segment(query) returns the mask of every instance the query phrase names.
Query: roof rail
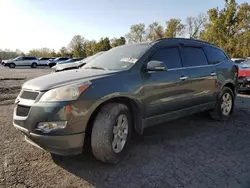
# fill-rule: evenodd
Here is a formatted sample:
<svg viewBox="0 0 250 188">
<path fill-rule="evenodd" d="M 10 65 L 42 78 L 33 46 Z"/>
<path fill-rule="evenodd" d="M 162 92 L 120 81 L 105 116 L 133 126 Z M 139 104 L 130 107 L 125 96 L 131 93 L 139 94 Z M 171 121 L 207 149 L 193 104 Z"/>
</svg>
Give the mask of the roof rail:
<svg viewBox="0 0 250 188">
<path fill-rule="evenodd" d="M 208 42 L 196 39 L 182 38 L 161 38 L 163 39 L 159 39 L 151 42 L 153 43 L 154 42 L 168 40 L 179 40 L 194 41 L 204 43 L 212 45 L 215 45 Z"/>
</svg>

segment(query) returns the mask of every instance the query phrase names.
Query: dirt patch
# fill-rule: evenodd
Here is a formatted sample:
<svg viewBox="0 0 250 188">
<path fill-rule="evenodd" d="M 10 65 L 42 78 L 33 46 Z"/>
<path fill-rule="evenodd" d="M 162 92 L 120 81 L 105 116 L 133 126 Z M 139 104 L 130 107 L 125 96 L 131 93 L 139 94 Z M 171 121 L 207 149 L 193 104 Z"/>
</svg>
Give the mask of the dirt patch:
<svg viewBox="0 0 250 188">
<path fill-rule="evenodd" d="M 13 87 L 0 87 L 0 93 L 3 94 L 15 93 L 19 93 L 21 89 L 21 87 L 19 86 L 15 86 Z"/>
</svg>

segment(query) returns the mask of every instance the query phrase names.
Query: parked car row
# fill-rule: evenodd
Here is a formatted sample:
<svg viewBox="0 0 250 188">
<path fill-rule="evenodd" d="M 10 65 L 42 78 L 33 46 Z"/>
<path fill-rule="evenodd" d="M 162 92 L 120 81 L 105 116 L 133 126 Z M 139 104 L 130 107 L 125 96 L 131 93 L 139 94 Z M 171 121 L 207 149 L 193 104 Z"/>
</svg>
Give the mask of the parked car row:
<svg viewBox="0 0 250 188">
<path fill-rule="evenodd" d="M 32 56 L 20 56 L 13 59 L 6 60 L 2 60 L 1 64 L 10 68 L 14 68 L 17 66 L 29 66 L 32 68 L 37 68 L 37 66 L 49 66 L 51 67 L 57 64 L 58 63 L 70 63 L 76 61 L 82 60 L 84 58 L 74 58 L 64 57 L 50 58 L 46 58 L 42 57 L 37 59 L 36 57 Z"/>
<path fill-rule="evenodd" d="M 51 68 L 55 69 L 55 72 L 59 72 L 67 70 L 76 69 L 83 67 L 84 65 L 91 61 L 95 59 L 104 53 L 104 51 L 100 51 L 102 52 L 99 52 L 92 56 L 90 56 L 84 59 L 76 61 L 69 61 L 69 59 L 67 63 L 67 61 L 59 63 Z"/>
</svg>

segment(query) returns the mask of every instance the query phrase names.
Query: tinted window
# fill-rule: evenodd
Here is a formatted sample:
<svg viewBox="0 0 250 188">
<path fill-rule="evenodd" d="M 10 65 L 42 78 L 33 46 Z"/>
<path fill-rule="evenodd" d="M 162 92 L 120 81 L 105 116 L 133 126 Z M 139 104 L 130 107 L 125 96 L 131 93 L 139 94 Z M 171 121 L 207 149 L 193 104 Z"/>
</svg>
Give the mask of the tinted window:
<svg viewBox="0 0 250 188">
<path fill-rule="evenodd" d="M 59 60 L 68 60 L 70 58 L 62 58 Z"/>
<path fill-rule="evenodd" d="M 182 67 L 181 59 L 180 56 L 178 48 L 172 47 L 174 48 L 167 48 L 159 49 L 150 59 L 150 60 L 154 60 L 161 61 L 165 63 L 168 69 L 178 68 Z"/>
<path fill-rule="evenodd" d="M 49 60 L 51 58 L 39 58 L 39 60 Z"/>
<path fill-rule="evenodd" d="M 202 48 L 194 47 L 184 47 L 183 56 L 184 54 L 184 65 L 185 67 L 196 66 L 207 65 L 208 63 L 207 64 L 207 59 L 205 54 Z"/>
<path fill-rule="evenodd" d="M 36 60 L 36 58 L 34 57 L 24 57 L 24 60 Z"/>
<path fill-rule="evenodd" d="M 210 64 L 217 64 L 221 62 L 223 62 L 223 61 L 228 59 L 224 52 L 216 48 L 210 47 L 206 47 L 206 52 L 208 57 L 209 63 Z"/>
</svg>

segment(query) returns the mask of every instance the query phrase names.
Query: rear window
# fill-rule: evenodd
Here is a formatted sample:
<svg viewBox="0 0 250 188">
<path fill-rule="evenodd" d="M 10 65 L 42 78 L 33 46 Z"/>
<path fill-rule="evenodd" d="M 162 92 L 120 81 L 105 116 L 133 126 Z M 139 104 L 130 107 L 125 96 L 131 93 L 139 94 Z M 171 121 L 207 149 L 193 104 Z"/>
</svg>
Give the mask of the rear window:
<svg viewBox="0 0 250 188">
<path fill-rule="evenodd" d="M 217 64 L 224 61 L 228 59 L 228 58 L 222 50 L 216 48 L 210 47 L 205 47 L 206 52 L 209 62 L 209 64 Z"/>
<path fill-rule="evenodd" d="M 207 65 L 208 64 L 207 59 L 205 53 L 202 48 L 198 47 L 184 47 L 183 53 L 184 57 L 184 67 L 188 67 L 197 66 Z"/>
</svg>

